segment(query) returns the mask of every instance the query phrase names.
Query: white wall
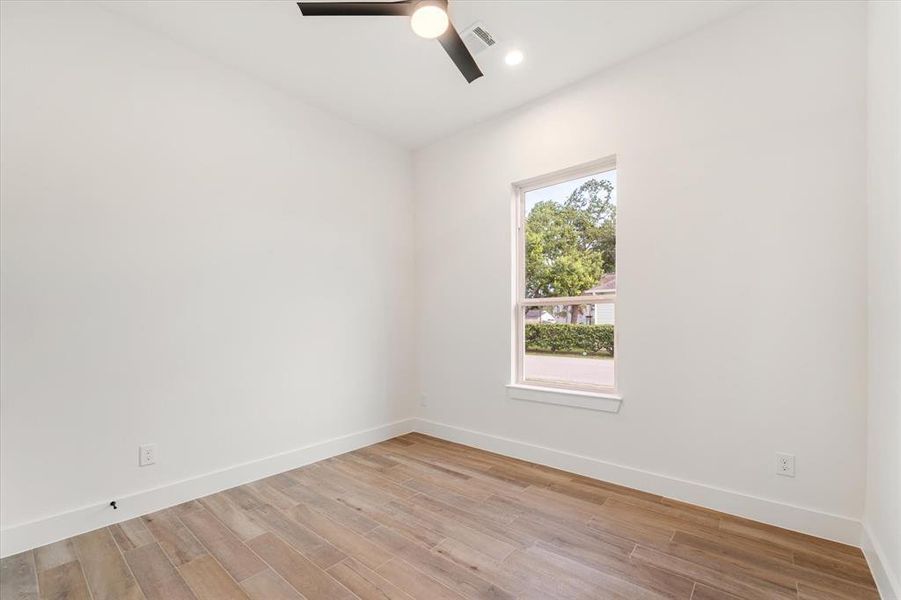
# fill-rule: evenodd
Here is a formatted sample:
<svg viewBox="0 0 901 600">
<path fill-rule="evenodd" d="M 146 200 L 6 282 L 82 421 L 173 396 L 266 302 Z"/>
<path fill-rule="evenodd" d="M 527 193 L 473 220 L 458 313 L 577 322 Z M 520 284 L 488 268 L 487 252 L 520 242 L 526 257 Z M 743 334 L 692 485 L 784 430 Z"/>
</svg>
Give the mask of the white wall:
<svg viewBox="0 0 901 600">
<path fill-rule="evenodd" d="M 460 439 L 489 439 L 459 429 L 487 433 L 497 447 L 519 448 L 512 439 L 553 450 L 545 455 L 597 460 L 598 470 L 668 493 L 677 488 L 675 479 L 704 484 L 685 496 L 755 516 L 851 541 L 864 503 L 866 355 L 865 5 L 857 3 L 763 3 L 679 41 L 643 55 L 520 110 L 421 149 L 415 156 L 420 378 L 425 398 L 424 419 L 458 428 Z M 511 330 L 511 183 L 614 154 L 618 157 L 618 376 L 625 402 L 619 415 L 506 399 L 504 386 L 509 382 Z M 797 478 L 775 475 L 776 451 L 797 455 Z M 455 307 L 477 305 L 463 320 L 444 318 Z"/>
<path fill-rule="evenodd" d="M 413 288 L 410 154 L 86 3 L 1 3 L 2 132 L 2 431 L 2 526 L 7 534 L 22 523 L 201 475 L 410 416 L 412 410 L 411 327 L 403 300 Z M 137 468 L 138 443 L 158 443 L 158 465 Z"/>
<path fill-rule="evenodd" d="M 901 116 L 901 9 L 896 2 L 869 2 L 868 132 L 869 298 L 869 396 L 867 488 L 864 522 L 866 530 L 863 544 L 885 598 L 901 598 L 901 299 L 901 239 Z"/>
</svg>

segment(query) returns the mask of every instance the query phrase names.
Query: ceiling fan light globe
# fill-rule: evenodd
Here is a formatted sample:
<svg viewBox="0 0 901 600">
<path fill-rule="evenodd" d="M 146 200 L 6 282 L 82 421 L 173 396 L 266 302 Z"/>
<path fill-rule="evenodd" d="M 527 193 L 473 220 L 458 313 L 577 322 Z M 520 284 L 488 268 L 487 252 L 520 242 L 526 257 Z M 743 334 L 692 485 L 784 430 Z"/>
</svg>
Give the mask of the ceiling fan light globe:
<svg viewBox="0 0 901 600">
<path fill-rule="evenodd" d="M 421 37 L 428 39 L 433 39 L 438 37 L 446 31 L 449 25 L 449 21 L 447 13 L 442 7 L 436 4 L 428 3 L 423 2 L 416 8 L 411 17 L 411 27 L 414 32 Z"/>
</svg>

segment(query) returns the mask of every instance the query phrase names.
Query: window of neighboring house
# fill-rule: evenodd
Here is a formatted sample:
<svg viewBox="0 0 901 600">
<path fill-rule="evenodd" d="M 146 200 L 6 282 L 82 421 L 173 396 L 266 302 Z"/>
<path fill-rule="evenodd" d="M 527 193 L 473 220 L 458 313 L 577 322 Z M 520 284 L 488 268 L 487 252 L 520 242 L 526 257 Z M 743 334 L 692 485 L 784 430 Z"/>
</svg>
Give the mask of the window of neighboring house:
<svg viewBox="0 0 901 600">
<path fill-rule="evenodd" d="M 617 201 L 615 159 L 611 158 L 525 182 L 516 185 L 517 262 L 515 383 L 519 384 L 603 393 L 615 393 L 616 211 Z"/>
</svg>

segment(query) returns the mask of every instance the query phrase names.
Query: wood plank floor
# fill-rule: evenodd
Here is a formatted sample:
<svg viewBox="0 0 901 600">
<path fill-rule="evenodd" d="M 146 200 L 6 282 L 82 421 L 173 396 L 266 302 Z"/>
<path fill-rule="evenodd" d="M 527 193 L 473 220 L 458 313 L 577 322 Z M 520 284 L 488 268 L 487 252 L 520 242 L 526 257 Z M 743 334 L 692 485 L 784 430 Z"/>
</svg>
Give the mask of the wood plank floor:
<svg viewBox="0 0 901 600">
<path fill-rule="evenodd" d="M 41 599 L 225 600 L 235 598 L 258 600 L 380 599 L 384 600 L 505 599 L 800 599 L 878 599 L 864 556 L 857 548 L 787 531 L 595 480 L 415 434 L 409 435 L 4 559 L 2 563 L 2 600 Z"/>
</svg>

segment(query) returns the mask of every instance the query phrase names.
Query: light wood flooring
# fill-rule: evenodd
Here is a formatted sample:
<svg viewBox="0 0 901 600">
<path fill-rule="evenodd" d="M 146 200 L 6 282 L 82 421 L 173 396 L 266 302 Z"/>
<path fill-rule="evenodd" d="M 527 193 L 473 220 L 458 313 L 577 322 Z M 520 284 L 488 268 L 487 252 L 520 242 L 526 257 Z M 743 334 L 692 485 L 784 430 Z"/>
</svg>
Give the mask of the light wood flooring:
<svg viewBox="0 0 901 600">
<path fill-rule="evenodd" d="M 878 598 L 865 559 L 857 548 L 787 531 L 595 480 L 415 434 L 409 435 L 4 559 L 2 563 L 2 599 L 179 600 L 183 599 L 336 600 L 360 598 L 388 600 L 533 599 L 787 599 L 862 600 Z"/>
</svg>

